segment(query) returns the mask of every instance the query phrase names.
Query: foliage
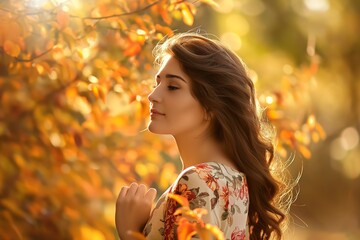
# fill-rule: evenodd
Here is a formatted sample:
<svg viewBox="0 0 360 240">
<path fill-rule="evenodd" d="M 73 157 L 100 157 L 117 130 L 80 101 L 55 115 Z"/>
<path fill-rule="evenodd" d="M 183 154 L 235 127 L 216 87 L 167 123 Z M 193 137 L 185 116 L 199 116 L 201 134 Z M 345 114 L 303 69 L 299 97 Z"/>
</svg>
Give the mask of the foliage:
<svg viewBox="0 0 360 240">
<path fill-rule="evenodd" d="M 175 146 L 168 138 L 160 139 L 140 130 L 146 128 L 148 109 L 147 95 L 152 81 L 152 61 L 151 50 L 156 42 L 174 33 L 169 26 L 175 21 L 181 21 L 191 27 L 200 1 L 215 6 L 212 0 L 193 1 L 177 0 L 126 0 L 61 1 L 30 0 L 20 1 L 11 0 L 0 2 L 0 99 L 1 103 L 0 122 L 0 239 L 114 239 L 114 204 L 117 193 L 121 186 L 136 179 L 163 191 L 172 181 L 177 171 Z M 276 96 L 276 101 L 270 102 L 268 96 L 262 104 L 268 107 L 267 114 L 272 122 L 279 128 L 279 146 L 287 145 L 299 149 L 306 157 L 307 153 L 308 135 L 323 132 L 311 114 L 306 122 L 297 120 L 291 125 L 280 112 L 285 109 L 288 95 L 287 89 L 270 96 Z M 183 220 L 184 224 L 190 228 L 204 229 Z M 289 86 L 290 94 L 296 94 L 294 86 Z M 302 81 L 310 76 L 296 76 Z M 301 128 L 302 123 L 308 129 Z"/>
</svg>

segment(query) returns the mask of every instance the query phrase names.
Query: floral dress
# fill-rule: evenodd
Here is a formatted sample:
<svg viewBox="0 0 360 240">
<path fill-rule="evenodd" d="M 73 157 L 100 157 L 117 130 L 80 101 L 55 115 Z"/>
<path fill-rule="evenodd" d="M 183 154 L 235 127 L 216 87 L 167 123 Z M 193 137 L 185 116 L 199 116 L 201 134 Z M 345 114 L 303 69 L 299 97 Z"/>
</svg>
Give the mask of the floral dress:
<svg viewBox="0 0 360 240">
<path fill-rule="evenodd" d="M 226 240 L 245 240 L 249 239 L 248 217 L 249 202 L 249 198 L 247 182 L 244 174 L 228 166 L 214 162 L 206 162 L 186 169 L 182 171 L 177 179 L 163 194 L 159 199 L 145 227 L 143 232 L 147 239 L 152 240 L 162 240 L 160 239 L 170 240 L 177 239 L 176 231 L 177 227 L 174 213 L 179 206 L 176 201 L 168 197 L 169 192 L 183 196 L 187 198 L 191 209 L 198 208 L 202 208 L 206 209 L 208 213 L 202 217 L 205 223 L 209 223 L 218 227 L 224 234 Z M 197 239 L 196 235 L 192 238 Z"/>
</svg>

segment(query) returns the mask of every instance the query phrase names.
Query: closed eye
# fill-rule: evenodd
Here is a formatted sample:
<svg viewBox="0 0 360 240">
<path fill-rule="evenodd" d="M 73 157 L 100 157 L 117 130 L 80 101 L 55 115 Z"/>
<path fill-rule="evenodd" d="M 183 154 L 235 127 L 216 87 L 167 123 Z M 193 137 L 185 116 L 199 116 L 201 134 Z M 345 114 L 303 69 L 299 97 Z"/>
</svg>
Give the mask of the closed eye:
<svg viewBox="0 0 360 240">
<path fill-rule="evenodd" d="M 171 92 L 172 91 L 179 89 L 178 87 L 173 86 L 169 85 L 168 88 Z"/>
</svg>

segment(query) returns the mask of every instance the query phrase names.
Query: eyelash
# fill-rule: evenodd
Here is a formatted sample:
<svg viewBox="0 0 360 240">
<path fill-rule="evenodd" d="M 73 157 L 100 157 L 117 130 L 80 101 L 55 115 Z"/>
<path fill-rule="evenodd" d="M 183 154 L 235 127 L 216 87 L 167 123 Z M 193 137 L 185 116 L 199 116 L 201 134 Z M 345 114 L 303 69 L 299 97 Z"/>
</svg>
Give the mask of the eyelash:
<svg viewBox="0 0 360 240">
<path fill-rule="evenodd" d="M 179 89 L 178 87 L 173 86 L 169 85 L 168 88 L 171 92 L 172 91 Z"/>
<path fill-rule="evenodd" d="M 168 88 L 168 90 L 173 91 L 179 89 L 178 87 L 173 86 L 169 85 Z M 158 85 L 153 85 L 154 90 Z"/>
</svg>

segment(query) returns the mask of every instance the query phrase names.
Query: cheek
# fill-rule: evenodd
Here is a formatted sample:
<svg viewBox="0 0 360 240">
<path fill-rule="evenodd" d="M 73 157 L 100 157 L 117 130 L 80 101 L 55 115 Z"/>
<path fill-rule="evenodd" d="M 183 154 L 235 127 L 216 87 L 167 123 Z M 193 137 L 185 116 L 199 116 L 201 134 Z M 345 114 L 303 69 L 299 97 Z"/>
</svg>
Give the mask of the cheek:
<svg viewBox="0 0 360 240">
<path fill-rule="evenodd" d="M 203 118 L 203 112 L 200 104 L 191 96 L 186 96 L 188 97 L 185 97 L 180 100 L 179 99 L 175 102 L 174 103 L 172 108 L 171 109 L 172 114 L 171 115 L 172 119 L 171 120 L 178 124 L 185 124 L 187 125 L 193 123 L 191 124 L 196 124 L 202 122 Z"/>
</svg>

